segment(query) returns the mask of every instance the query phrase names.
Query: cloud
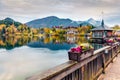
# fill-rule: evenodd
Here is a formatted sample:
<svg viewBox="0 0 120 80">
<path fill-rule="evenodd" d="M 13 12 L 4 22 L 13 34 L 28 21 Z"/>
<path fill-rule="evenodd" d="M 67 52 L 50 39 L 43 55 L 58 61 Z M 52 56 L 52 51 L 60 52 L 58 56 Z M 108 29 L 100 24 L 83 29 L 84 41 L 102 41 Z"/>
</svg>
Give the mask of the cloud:
<svg viewBox="0 0 120 80">
<path fill-rule="evenodd" d="M 7 17 L 5 16 L 12 17 L 18 19 L 19 19 L 23 22 L 26 22 L 32 19 L 46 17 L 44 16 L 49 16 L 53 15 L 64 18 L 70 18 L 74 20 L 84 20 L 89 18 L 92 17 L 96 19 L 100 19 L 101 12 L 104 11 L 105 13 L 106 14 L 112 14 L 112 15 L 120 13 L 119 8 L 120 10 L 120 0 L 0 0 L 0 8 L 1 12 L 0 13 L 0 17 Z M 23 20 L 22 19 L 23 17 L 28 18 Z M 108 15 L 107 15 L 104 16 L 109 17 L 107 16 L 112 17 Z"/>
<path fill-rule="evenodd" d="M 120 25 L 120 14 L 119 16 L 120 12 L 116 13 L 105 14 L 109 16 L 105 16 L 105 19 L 107 23 L 113 26 L 116 24 Z"/>
</svg>

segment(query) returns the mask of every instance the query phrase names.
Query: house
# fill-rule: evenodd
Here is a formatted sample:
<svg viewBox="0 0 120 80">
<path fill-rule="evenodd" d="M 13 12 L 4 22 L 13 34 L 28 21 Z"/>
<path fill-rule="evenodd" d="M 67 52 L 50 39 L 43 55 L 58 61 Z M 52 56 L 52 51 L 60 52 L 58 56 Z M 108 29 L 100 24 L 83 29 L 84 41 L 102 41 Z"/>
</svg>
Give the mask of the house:
<svg viewBox="0 0 120 80">
<path fill-rule="evenodd" d="M 92 38 L 96 39 L 94 38 L 99 39 L 101 38 L 102 39 L 108 38 L 112 36 L 112 32 L 113 30 L 104 24 L 104 20 L 102 19 L 101 25 L 93 29 L 92 30 Z"/>
<path fill-rule="evenodd" d="M 117 30 L 114 34 L 114 36 L 120 36 L 120 30 Z"/>
<path fill-rule="evenodd" d="M 66 30 L 67 35 L 77 35 L 78 34 L 78 30 L 77 27 L 67 27 Z"/>
</svg>

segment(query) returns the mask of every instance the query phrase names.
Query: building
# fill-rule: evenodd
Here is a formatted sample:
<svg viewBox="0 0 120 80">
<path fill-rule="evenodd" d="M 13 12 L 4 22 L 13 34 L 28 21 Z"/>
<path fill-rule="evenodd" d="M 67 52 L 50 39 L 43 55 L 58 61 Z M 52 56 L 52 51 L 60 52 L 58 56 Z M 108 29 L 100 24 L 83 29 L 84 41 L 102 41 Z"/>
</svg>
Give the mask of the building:
<svg viewBox="0 0 120 80">
<path fill-rule="evenodd" d="M 69 35 L 78 35 L 78 31 L 77 27 L 68 27 L 63 29 L 66 29 L 66 34 Z"/>
<path fill-rule="evenodd" d="M 120 30 L 117 30 L 114 34 L 114 36 L 120 36 Z"/>
<path fill-rule="evenodd" d="M 92 30 L 92 38 L 97 39 L 101 39 L 99 38 L 103 39 L 108 38 L 112 36 L 112 32 L 113 30 L 104 24 L 104 20 L 102 20 L 101 25 L 93 29 Z"/>
</svg>

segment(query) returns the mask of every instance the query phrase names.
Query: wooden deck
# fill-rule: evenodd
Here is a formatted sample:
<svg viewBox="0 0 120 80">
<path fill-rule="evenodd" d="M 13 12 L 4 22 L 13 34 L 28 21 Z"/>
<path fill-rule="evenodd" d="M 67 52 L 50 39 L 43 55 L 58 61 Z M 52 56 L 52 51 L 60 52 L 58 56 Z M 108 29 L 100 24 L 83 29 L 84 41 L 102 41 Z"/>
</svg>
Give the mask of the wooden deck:
<svg viewBox="0 0 120 80">
<path fill-rule="evenodd" d="M 101 75 L 98 79 L 99 80 L 120 80 L 120 55 L 119 53 L 118 57 L 116 57 L 114 61 L 113 60 L 113 64 L 112 62 L 108 67 L 105 72 L 107 73 Z"/>
</svg>

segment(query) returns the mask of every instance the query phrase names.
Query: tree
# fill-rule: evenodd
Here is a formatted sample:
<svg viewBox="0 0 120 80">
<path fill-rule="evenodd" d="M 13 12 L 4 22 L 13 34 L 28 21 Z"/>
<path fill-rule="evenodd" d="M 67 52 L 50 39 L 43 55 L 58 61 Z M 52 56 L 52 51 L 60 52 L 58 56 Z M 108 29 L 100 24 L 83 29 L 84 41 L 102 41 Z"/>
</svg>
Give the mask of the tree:
<svg viewBox="0 0 120 80">
<path fill-rule="evenodd" d="M 52 30 L 54 32 L 56 32 L 56 28 L 53 27 Z"/>
<path fill-rule="evenodd" d="M 48 28 L 44 28 L 44 32 L 47 34 L 51 33 L 50 32 L 50 29 Z"/>
<path fill-rule="evenodd" d="M 30 27 L 28 27 L 28 33 L 32 32 L 31 31 Z"/>
<path fill-rule="evenodd" d="M 32 32 L 31 31 L 31 29 L 25 25 L 23 24 L 21 25 L 19 25 L 17 29 L 18 29 L 19 32 L 28 33 Z"/>
<path fill-rule="evenodd" d="M 79 24 L 79 27 L 82 27 L 82 24 Z"/>
<path fill-rule="evenodd" d="M 120 26 L 119 25 L 115 25 L 113 28 L 113 29 L 118 30 L 120 30 Z"/>
<path fill-rule="evenodd" d="M 60 26 L 60 29 L 64 28 L 62 27 L 64 26 Z"/>
<path fill-rule="evenodd" d="M 1 34 L 5 34 L 6 30 L 5 32 L 5 27 L 3 27 L 1 33 Z"/>
</svg>

